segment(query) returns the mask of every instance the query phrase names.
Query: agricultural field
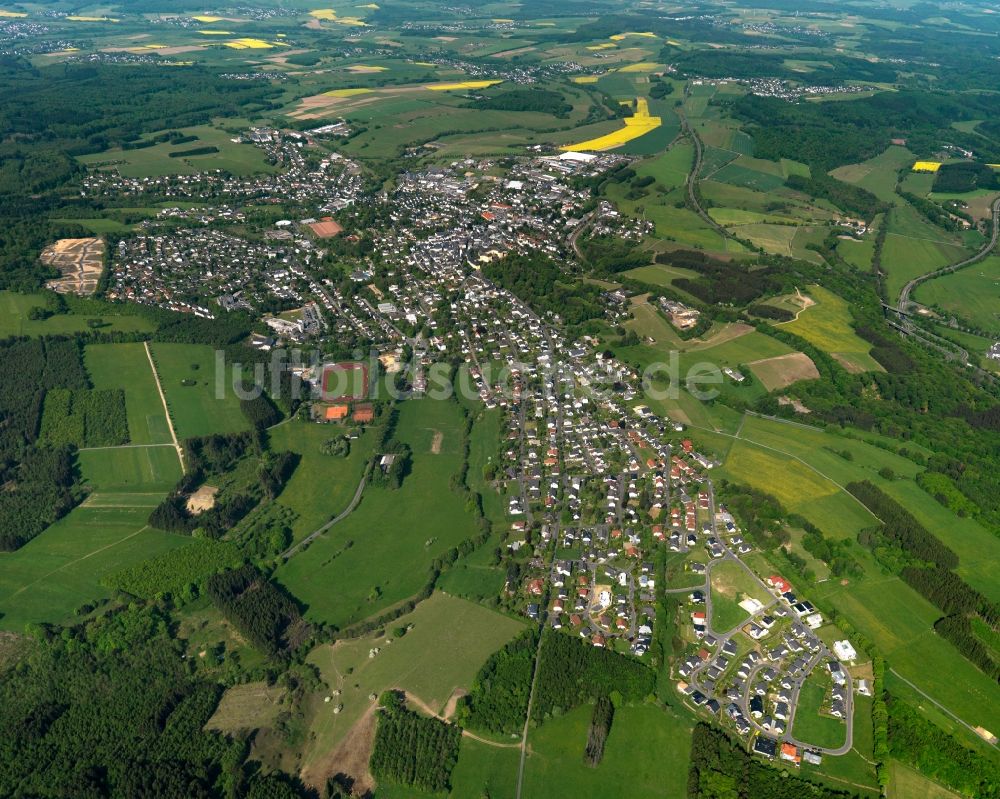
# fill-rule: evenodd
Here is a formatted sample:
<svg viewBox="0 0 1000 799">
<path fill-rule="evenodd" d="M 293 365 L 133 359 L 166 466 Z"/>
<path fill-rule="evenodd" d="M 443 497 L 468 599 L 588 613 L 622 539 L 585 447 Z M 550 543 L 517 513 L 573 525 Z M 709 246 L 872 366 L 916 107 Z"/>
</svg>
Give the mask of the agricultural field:
<svg viewBox="0 0 1000 799">
<path fill-rule="evenodd" d="M 984 260 L 957 271 L 922 283 L 914 293 L 914 299 L 926 305 L 933 306 L 966 321 L 980 330 L 989 333 L 1000 334 L 1000 256 L 992 255 Z"/>
<path fill-rule="evenodd" d="M 306 660 L 316 666 L 330 689 L 342 691 L 331 703 L 321 703 L 311 720 L 310 733 L 314 738 L 303 755 L 303 777 L 308 783 L 321 776 L 321 771 L 334 767 L 328 756 L 373 706 L 369 696 L 394 688 L 406 691 L 428 711 L 447 716 L 454 712 L 454 698 L 468 690 L 479 669 L 489 656 L 523 629 L 523 623 L 506 617 L 473 603 L 438 592 L 419 604 L 415 610 L 390 624 L 383 636 L 371 635 L 319 646 L 310 653 Z M 401 638 L 393 634 L 393 630 L 409 628 Z M 332 713 L 335 703 L 344 705 L 340 714 Z"/>
<path fill-rule="evenodd" d="M 812 303 L 799 311 L 795 320 L 777 324 L 780 328 L 803 338 L 818 348 L 833 356 L 850 371 L 881 371 L 881 367 L 870 355 L 871 345 L 859 337 L 852 328 L 852 317 L 847 303 L 837 295 L 819 286 L 814 285 L 807 288 Z"/>
<path fill-rule="evenodd" d="M 691 723 L 653 705 L 617 707 L 601 763 L 594 769 L 583 764 L 583 755 L 593 708 L 588 704 L 546 721 L 529 732 L 529 753 L 525 767 L 524 794 L 530 797 L 551 797 L 555 799 L 576 799 L 587 796 L 615 795 L 627 784 L 629 794 L 636 796 L 682 796 L 687 782 Z"/>
<path fill-rule="evenodd" d="M 750 614 L 738 605 L 745 599 L 754 599 L 765 604 L 771 599 L 766 591 L 741 563 L 731 560 L 714 563 L 710 570 L 710 578 L 712 606 L 709 622 L 712 630 L 718 632 L 728 631 L 742 624 L 749 618 Z"/>
<path fill-rule="evenodd" d="M 56 314 L 46 319 L 33 320 L 28 318 L 29 311 L 35 307 L 46 308 L 47 300 L 44 294 L 22 294 L 3 289 L 0 293 L 0 337 L 56 335 L 83 332 L 93 329 L 89 320 L 100 318 L 102 326 L 97 329 L 102 331 L 151 332 L 155 326 L 139 314 L 117 314 L 114 307 L 109 305 L 99 313 L 92 316 L 72 313 Z"/>
<path fill-rule="evenodd" d="M 358 439 L 352 441 L 349 454 L 345 457 L 323 454 L 321 447 L 325 442 L 344 433 L 339 425 L 326 425 L 300 420 L 293 420 L 272 429 L 269 434 L 270 446 L 273 451 L 291 451 L 297 453 L 301 459 L 295 471 L 278 498 L 278 503 L 293 510 L 297 515 L 291 526 L 294 541 L 298 541 L 330 520 L 348 506 L 371 457 L 375 433 L 369 430 L 363 431 Z"/>
<path fill-rule="evenodd" d="M 882 256 L 882 265 L 887 274 L 885 280 L 886 290 L 890 300 L 896 298 L 904 285 L 911 279 L 921 276 L 966 257 L 966 251 L 954 244 L 936 239 L 916 237 L 893 232 L 892 222 L 899 209 L 894 209 L 890 216 L 890 232 L 886 235 Z"/>
<path fill-rule="evenodd" d="M 752 361 L 747 364 L 753 373 L 765 388 L 769 392 L 784 388 L 801 380 L 814 380 L 820 377 L 818 370 L 812 360 L 802 352 L 794 352 L 789 354 L 777 356 L 756 361 Z"/>
<path fill-rule="evenodd" d="M 270 686 L 264 681 L 233 686 L 225 692 L 215 712 L 206 724 L 204 728 L 234 735 L 243 732 L 250 732 L 262 726 L 270 726 L 276 719 L 281 708 L 281 702 L 285 694 L 285 689 L 279 686 Z"/>
<path fill-rule="evenodd" d="M 398 490 L 369 485 L 353 513 L 279 568 L 275 576 L 306 606 L 306 618 L 342 626 L 363 619 L 416 594 L 426 582 L 432 560 L 476 532 L 474 517 L 466 511 L 461 497 L 449 487 L 451 476 L 459 471 L 462 457 L 461 418 L 457 404 L 426 399 L 402 403 L 395 437 L 412 448 L 412 470 Z"/>
<path fill-rule="evenodd" d="M 239 400 L 233 389 L 233 376 L 231 366 L 220 373 L 215 351 L 210 346 L 159 342 L 149 345 L 178 440 L 217 433 L 232 433 L 248 429 L 248 424 L 240 408 Z"/>
<path fill-rule="evenodd" d="M 657 286 L 672 286 L 675 279 L 680 278 L 691 279 L 697 277 L 697 273 L 689 269 L 662 264 L 653 264 L 635 268 L 622 273 L 626 277 Z"/>
<path fill-rule="evenodd" d="M 142 343 L 122 343 L 118 344 L 91 344 L 84 348 L 84 364 L 95 389 L 124 389 L 130 443 L 138 445 L 145 444 L 166 444 L 171 442 L 169 429 L 161 400 L 157 391 L 155 378 L 144 347 Z"/>
</svg>

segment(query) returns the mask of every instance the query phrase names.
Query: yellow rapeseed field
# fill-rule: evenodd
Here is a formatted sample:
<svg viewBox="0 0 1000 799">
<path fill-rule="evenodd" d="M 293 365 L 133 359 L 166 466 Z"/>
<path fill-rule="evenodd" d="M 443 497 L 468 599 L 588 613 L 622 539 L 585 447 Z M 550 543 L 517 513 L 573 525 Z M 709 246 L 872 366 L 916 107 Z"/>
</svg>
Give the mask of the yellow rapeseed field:
<svg viewBox="0 0 1000 799">
<path fill-rule="evenodd" d="M 197 33 L 203 35 L 233 35 L 233 31 L 219 30 L 198 30 Z"/>
<path fill-rule="evenodd" d="M 576 76 L 570 79 L 575 83 L 580 84 L 592 84 L 598 82 L 598 76 L 587 75 L 583 76 Z"/>
<path fill-rule="evenodd" d="M 585 49 L 596 51 L 614 48 L 617 46 L 612 43 L 602 43 L 597 45 L 589 46 Z"/>
<path fill-rule="evenodd" d="M 912 171 L 919 172 L 937 172 L 940 168 L 942 164 L 940 162 L 918 161 L 912 166 Z"/>
<path fill-rule="evenodd" d="M 626 33 L 616 34 L 609 37 L 612 41 L 620 41 L 625 39 L 630 36 L 650 38 L 656 38 L 656 34 L 652 32 L 624 32 Z"/>
<path fill-rule="evenodd" d="M 225 43 L 226 46 L 235 49 L 270 49 L 278 45 L 260 39 L 250 38 L 238 38 Z"/>
<path fill-rule="evenodd" d="M 503 82 L 499 80 L 475 80 L 473 81 L 467 81 L 444 83 L 431 84 L 425 85 L 426 89 L 437 91 L 444 91 L 468 89 L 476 89 L 485 88 Z"/>
<path fill-rule="evenodd" d="M 309 12 L 310 16 L 322 20 L 333 20 L 337 19 L 336 12 L 332 9 L 326 8 L 328 9 L 317 9 Z"/>
<path fill-rule="evenodd" d="M 642 136 L 661 126 L 662 122 L 660 117 L 649 115 L 648 102 L 645 98 L 638 98 L 635 114 L 631 117 L 624 119 L 625 127 L 606 135 L 600 137 L 575 144 L 561 147 L 562 150 L 573 151 L 601 151 L 613 149 Z"/>
<path fill-rule="evenodd" d="M 663 68 L 663 65 L 653 62 L 637 62 L 619 68 L 617 71 L 624 73 L 632 73 L 651 72 Z"/>
<path fill-rule="evenodd" d="M 16 12 L 4 10 L 0 9 L 0 17 L 9 18 L 22 18 L 27 16 L 27 14 L 22 12 Z"/>
<path fill-rule="evenodd" d="M 206 23 L 212 23 L 224 20 L 222 17 L 206 15 L 199 15 L 191 18 L 199 22 Z"/>
<path fill-rule="evenodd" d="M 370 93 L 374 90 L 367 88 L 357 87 L 359 88 L 348 88 L 332 90 L 322 93 L 326 96 L 339 97 L 350 97 Z"/>
</svg>

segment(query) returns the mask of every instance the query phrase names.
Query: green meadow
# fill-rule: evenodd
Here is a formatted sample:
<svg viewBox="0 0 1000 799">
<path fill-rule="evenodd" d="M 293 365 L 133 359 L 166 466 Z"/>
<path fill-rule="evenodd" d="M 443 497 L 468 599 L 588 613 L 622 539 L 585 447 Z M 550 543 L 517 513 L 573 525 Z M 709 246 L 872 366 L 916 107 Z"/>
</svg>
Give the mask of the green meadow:
<svg viewBox="0 0 1000 799">
<path fill-rule="evenodd" d="M 938 277 L 921 284 L 915 292 L 914 299 L 924 304 L 938 307 L 965 320 L 981 330 L 1000 334 L 1000 256 L 992 255 L 979 262 L 952 273 Z"/>
<path fill-rule="evenodd" d="M 46 307 L 46 298 L 42 293 L 22 294 L 3 289 L 0 293 L 0 337 L 56 335 L 83 332 L 91 329 L 87 320 L 101 318 L 103 326 L 98 329 L 104 332 L 116 331 L 129 332 L 150 332 L 154 326 L 141 315 L 115 314 L 113 306 L 109 305 L 93 315 L 70 313 L 57 314 L 43 320 L 30 320 L 28 314 L 32 307 Z"/>
<path fill-rule="evenodd" d="M 587 767 L 582 760 L 593 707 L 584 704 L 529 731 L 529 752 L 525 768 L 524 789 L 525 796 L 558 799 L 620 795 L 682 797 L 686 789 L 690 746 L 691 723 L 653 705 L 617 707 L 602 761 L 596 768 Z"/>
<path fill-rule="evenodd" d="M 163 405 L 156 387 L 155 378 L 143 343 L 120 343 L 116 344 L 91 344 L 84 348 L 84 364 L 95 389 L 124 389 L 130 442 L 134 444 L 163 444 L 171 441 Z"/>
<path fill-rule="evenodd" d="M 249 427 L 233 388 L 232 370 L 224 367 L 224 373 L 220 374 L 215 350 L 207 345 L 156 343 L 150 346 L 162 389 L 164 393 L 178 439 L 221 433 L 241 432 Z"/>
<path fill-rule="evenodd" d="M 450 478 L 459 471 L 462 459 L 462 419 L 457 403 L 425 399 L 402 402 L 395 437 L 412 447 L 412 470 L 398 490 L 375 486 L 367 486 L 360 504 L 351 515 L 288 560 L 276 573 L 277 579 L 307 606 L 306 618 L 342 626 L 367 617 L 416 594 L 426 582 L 432 561 L 477 531 L 474 516 L 467 511 L 459 494 L 450 488 Z"/>
<path fill-rule="evenodd" d="M 293 451 L 301 457 L 300 462 L 278 499 L 278 503 L 294 510 L 298 514 L 292 525 L 293 540 L 298 541 L 330 520 L 347 507 L 370 460 L 375 434 L 366 429 L 357 440 L 352 441 L 349 455 L 345 457 L 324 454 L 321 449 L 325 441 L 343 434 L 344 428 L 336 424 L 324 425 L 296 419 L 280 425 L 269 431 L 270 448 L 274 451 Z"/>
<path fill-rule="evenodd" d="M 835 294 L 817 285 L 808 287 L 808 292 L 815 304 L 801 311 L 795 320 L 778 324 L 780 328 L 804 338 L 817 347 L 849 365 L 850 370 L 881 371 L 879 364 L 869 355 L 871 346 L 854 332 L 852 325 L 853 320 L 847 302 Z"/>
</svg>

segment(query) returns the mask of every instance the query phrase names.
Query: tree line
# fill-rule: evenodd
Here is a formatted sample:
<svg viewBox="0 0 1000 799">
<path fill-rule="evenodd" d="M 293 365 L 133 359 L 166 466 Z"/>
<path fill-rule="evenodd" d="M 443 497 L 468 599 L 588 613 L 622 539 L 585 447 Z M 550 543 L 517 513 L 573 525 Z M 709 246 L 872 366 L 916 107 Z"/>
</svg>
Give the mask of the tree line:
<svg viewBox="0 0 1000 799">
<path fill-rule="evenodd" d="M 506 735 L 518 733 L 522 730 L 526 716 L 534 668 L 538 636 L 538 632 L 533 627 L 514 639 L 492 655 L 480 669 L 464 702 L 463 715 L 466 726 L 491 733 Z"/>
</svg>

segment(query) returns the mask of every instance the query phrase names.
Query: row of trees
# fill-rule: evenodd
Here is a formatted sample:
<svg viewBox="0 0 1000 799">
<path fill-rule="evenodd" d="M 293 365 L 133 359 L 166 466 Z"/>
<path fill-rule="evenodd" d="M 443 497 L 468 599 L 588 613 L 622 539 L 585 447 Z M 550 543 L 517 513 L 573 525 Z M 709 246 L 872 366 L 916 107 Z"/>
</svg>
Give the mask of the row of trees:
<svg viewBox="0 0 1000 799">
<path fill-rule="evenodd" d="M 375 738 L 369 763 L 372 773 L 377 779 L 411 787 L 430 792 L 445 792 L 450 790 L 451 773 L 457 763 L 461 738 L 461 728 L 435 718 L 424 717 L 408 709 L 402 696 L 395 692 L 388 692 L 381 697 L 381 707 Z"/>
<path fill-rule="evenodd" d="M 600 696 L 596 701 L 588 730 L 588 734 L 584 754 L 584 763 L 589 766 L 594 767 L 598 766 L 603 758 L 605 745 L 612 726 L 614 715 L 614 704 L 608 696 Z"/>
<path fill-rule="evenodd" d="M 946 568 L 955 568 L 959 562 L 958 556 L 922 525 L 909 511 L 868 480 L 851 482 L 846 489 L 868 508 L 883 523 L 866 542 L 876 547 L 881 539 L 902 550 L 907 558 L 916 561 L 930 563 Z"/>
</svg>

